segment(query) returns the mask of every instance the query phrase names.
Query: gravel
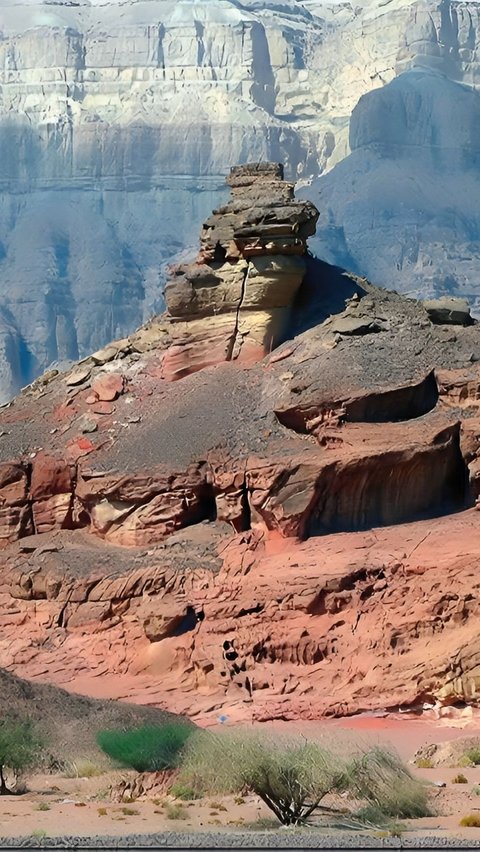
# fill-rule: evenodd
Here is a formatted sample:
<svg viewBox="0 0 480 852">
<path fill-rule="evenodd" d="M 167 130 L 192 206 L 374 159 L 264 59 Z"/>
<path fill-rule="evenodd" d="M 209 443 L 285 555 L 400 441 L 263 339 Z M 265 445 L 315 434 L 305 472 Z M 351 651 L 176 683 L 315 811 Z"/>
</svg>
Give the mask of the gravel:
<svg viewBox="0 0 480 852">
<path fill-rule="evenodd" d="M 73 848 L 80 849 L 136 849 L 166 848 L 191 850 L 196 848 L 207 849 L 263 848 L 284 849 L 377 849 L 388 848 L 437 849 L 480 848 L 480 840 L 435 836 L 393 838 L 389 837 L 382 838 L 372 835 L 353 833 L 326 834 L 309 831 L 299 831 L 282 830 L 278 831 L 238 833 L 207 833 L 185 834 L 177 832 L 143 835 L 137 834 L 120 837 L 57 837 L 40 840 L 34 837 L 14 838 L 0 838 L 0 848 L 30 848 L 35 847 L 45 849 Z"/>
</svg>

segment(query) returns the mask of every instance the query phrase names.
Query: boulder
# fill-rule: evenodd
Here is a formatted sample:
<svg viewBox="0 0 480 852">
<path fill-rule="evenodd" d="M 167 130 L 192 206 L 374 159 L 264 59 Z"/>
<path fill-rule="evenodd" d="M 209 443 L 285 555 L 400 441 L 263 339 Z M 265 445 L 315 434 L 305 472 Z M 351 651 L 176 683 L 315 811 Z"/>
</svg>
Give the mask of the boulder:
<svg viewBox="0 0 480 852">
<path fill-rule="evenodd" d="M 464 326 L 472 323 L 472 319 L 468 302 L 465 299 L 444 297 L 437 299 L 424 301 L 423 304 L 432 323 L 436 324 L 459 325 Z"/>
</svg>

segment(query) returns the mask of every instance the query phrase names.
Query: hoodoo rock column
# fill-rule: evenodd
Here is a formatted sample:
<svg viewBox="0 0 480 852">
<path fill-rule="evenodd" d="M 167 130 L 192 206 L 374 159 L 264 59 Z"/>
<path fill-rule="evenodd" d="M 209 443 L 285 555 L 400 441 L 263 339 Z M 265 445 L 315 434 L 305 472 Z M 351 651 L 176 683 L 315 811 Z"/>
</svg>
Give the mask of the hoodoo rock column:
<svg viewBox="0 0 480 852">
<path fill-rule="evenodd" d="M 233 193 L 227 205 L 215 211 L 202 228 L 200 253 L 194 263 L 176 267 L 165 291 L 172 343 L 163 361 L 164 377 L 174 380 L 213 364 L 233 360 L 252 362 L 259 360 L 280 342 L 287 326 L 292 303 L 306 272 L 307 238 L 315 233 L 318 211 L 310 202 L 294 200 L 294 185 L 283 180 L 283 166 L 273 163 L 258 163 L 233 167 L 227 181 Z"/>
</svg>

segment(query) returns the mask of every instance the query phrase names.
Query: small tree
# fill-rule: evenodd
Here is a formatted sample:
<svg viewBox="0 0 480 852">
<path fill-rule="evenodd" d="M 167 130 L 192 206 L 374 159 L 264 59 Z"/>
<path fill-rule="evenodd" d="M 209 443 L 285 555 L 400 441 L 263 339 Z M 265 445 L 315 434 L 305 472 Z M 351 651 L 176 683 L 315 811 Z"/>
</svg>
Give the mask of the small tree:
<svg viewBox="0 0 480 852">
<path fill-rule="evenodd" d="M 122 730 L 108 730 L 100 731 L 97 735 L 97 743 L 107 755 L 125 766 L 135 769 L 139 772 L 164 770 L 173 768 L 177 765 L 178 755 L 195 728 L 186 722 L 172 722 L 160 726 L 156 725 L 144 725 L 137 728 Z"/>
<path fill-rule="evenodd" d="M 243 733 L 216 735 L 203 732 L 195 735 L 185 749 L 181 778 L 186 780 L 200 793 L 224 793 L 248 790 L 258 795 L 284 825 L 303 824 L 317 808 L 326 794 L 345 789 L 346 765 L 343 761 L 315 743 L 299 740 L 271 739 Z"/>
<path fill-rule="evenodd" d="M 248 790 L 258 795 L 284 825 L 304 824 L 328 793 L 350 791 L 354 796 L 375 804 L 378 809 L 383 808 L 386 815 L 407 816 L 405 809 L 415 810 L 416 817 L 425 806 L 425 794 L 421 785 L 410 776 L 408 770 L 394 753 L 379 748 L 375 748 L 347 759 L 331 752 L 316 743 L 300 739 L 270 738 L 244 732 L 216 734 L 201 732 L 195 734 L 185 747 L 179 781 L 190 784 L 198 794 L 229 793 Z"/>
<path fill-rule="evenodd" d="M 22 771 L 36 763 L 39 757 L 42 744 L 40 739 L 34 730 L 32 723 L 28 720 L 8 718 L 0 719 L 0 795 L 13 794 L 7 786 L 5 778 L 5 770 L 9 769 L 17 773 Z"/>
</svg>

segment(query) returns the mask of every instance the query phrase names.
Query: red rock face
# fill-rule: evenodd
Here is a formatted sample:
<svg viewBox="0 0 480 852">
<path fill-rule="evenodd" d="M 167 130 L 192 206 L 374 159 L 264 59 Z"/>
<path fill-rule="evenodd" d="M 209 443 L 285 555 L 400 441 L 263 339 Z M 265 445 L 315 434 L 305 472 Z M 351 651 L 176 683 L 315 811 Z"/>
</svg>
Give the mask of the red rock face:
<svg viewBox="0 0 480 852">
<path fill-rule="evenodd" d="M 423 306 L 301 257 L 308 274 L 290 310 L 290 339 L 266 356 L 250 325 L 239 343 L 241 313 L 231 316 L 245 271 L 252 280 L 252 299 L 243 291 L 243 308 L 256 315 L 259 292 L 273 329 L 284 308 L 280 303 L 300 270 L 296 249 L 306 238 L 316 216 L 295 204 L 291 190 L 272 172 L 276 195 L 274 219 L 265 214 L 264 191 L 249 174 L 235 174 L 232 203 L 204 226 L 200 263 L 174 276 L 169 298 L 178 314 L 155 319 L 126 340 L 118 341 L 65 373 L 41 378 L 1 412 L 0 459 L 0 665 L 28 677 L 44 679 L 82 691 L 152 703 L 208 721 L 225 711 L 234 718 L 307 718 L 416 704 L 479 701 L 477 576 L 480 551 L 480 515 L 475 508 L 480 489 L 480 325 L 445 327 L 431 322 Z M 191 330 L 196 314 L 181 320 L 182 306 L 207 305 L 210 291 L 223 294 L 225 309 Z"/>
</svg>

